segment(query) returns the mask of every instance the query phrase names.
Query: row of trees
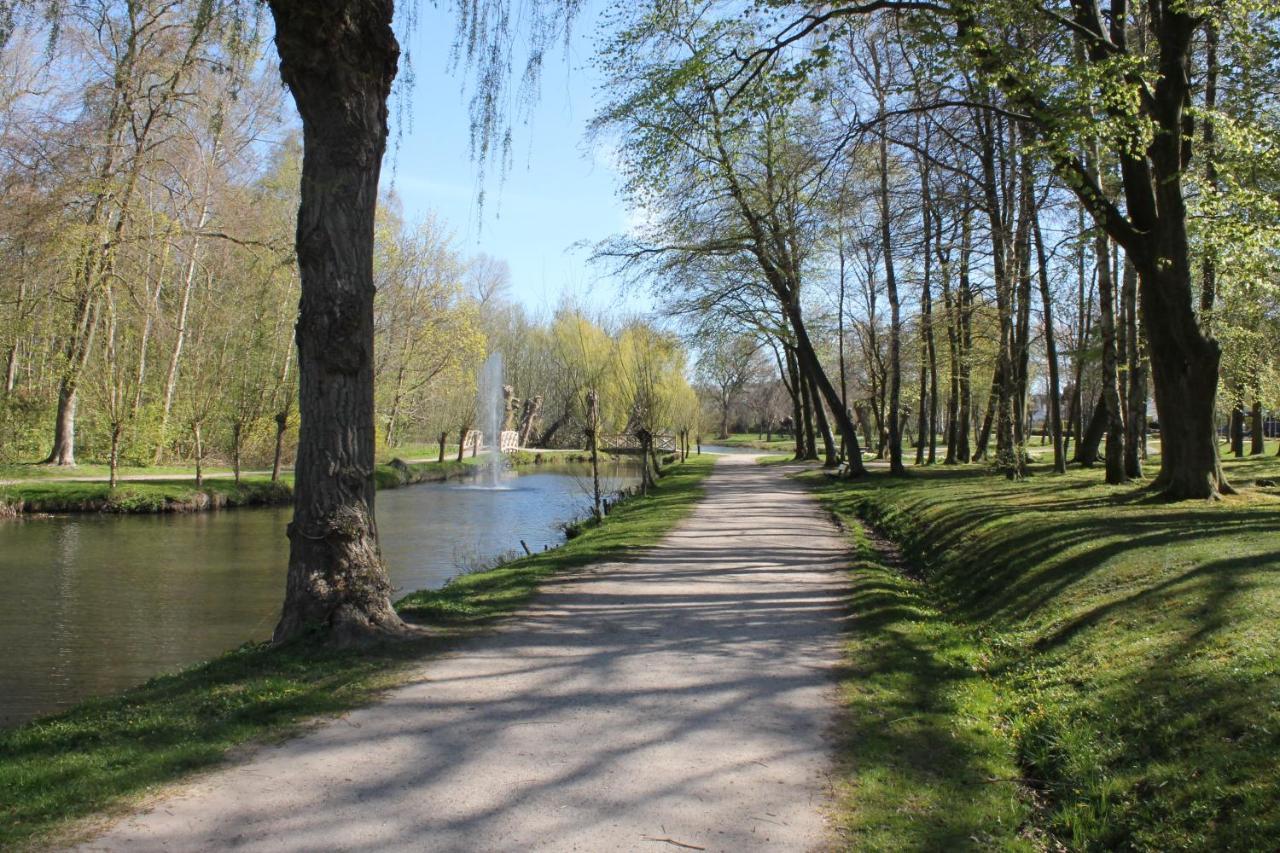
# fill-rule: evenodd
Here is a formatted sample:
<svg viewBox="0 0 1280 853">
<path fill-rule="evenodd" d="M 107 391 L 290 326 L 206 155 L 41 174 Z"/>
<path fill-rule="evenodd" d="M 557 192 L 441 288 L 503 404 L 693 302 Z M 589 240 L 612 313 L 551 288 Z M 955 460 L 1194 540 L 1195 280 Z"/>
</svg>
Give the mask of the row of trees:
<svg viewBox="0 0 1280 853">
<path fill-rule="evenodd" d="M 1254 411 L 1256 437 L 1275 396 L 1277 238 L 1275 103 L 1259 94 L 1274 88 L 1274 13 L 1228 4 L 1194 10 L 1181 3 L 1101 7 L 1081 0 L 1059 10 L 1017 4 L 874 3 L 809 12 L 759 14 L 705 2 L 642 9 L 601 51 L 615 97 L 597 119 L 596 130 L 617 140 L 626 166 L 627 192 L 646 227 L 600 246 L 599 256 L 640 280 L 654 281 L 670 308 L 700 340 L 721 342 L 707 356 L 708 371 L 736 350 L 767 353 L 791 399 L 797 436 L 820 436 L 827 461 L 859 474 L 864 443 L 902 473 L 905 433 L 917 436 L 917 462 L 990 460 L 1013 478 L 1022 474 L 1033 429 L 1043 429 L 1061 471 L 1074 444 L 1076 460 L 1091 464 L 1105 434 L 1107 481 L 1140 477 L 1151 397 L 1157 407 L 1162 465 L 1155 484 L 1171 497 L 1209 497 L 1228 489 L 1218 462 L 1216 429 L 1227 411 Z M 800 438 L 798 453 L 816 457 L 818 449 Z"/>
<path fill-rule="evenodd" d="M 288 126 L 278 87 L 258 72 L 263 42 L 248 20 L 202 16 L 196 5 L 101 2 L 75 5 L 60 27 L 57 57 L 43 54 L 44 28 L 18 31 L 0 62 L 0 177 L 9 192 L 0 227 L 0 344 L 6 373 L 0 404 L 0 455 L 7 461 L 40 459 L 71 466 L 79 454 L 117 466 L 193 460 L 199 473 L 210 454 L 233 463 L 271 464 L 276 475 L 292 455 L 297 425 L 297 365 L 292 338 L 299 296 L 299 274 L 291 235 L 299 202 L 302 144 Z M 633 431 L 638 416 L 654 430 L 670 429 L 683 379 L 683 354 L 671 341 L 639 320 L 608 331 L 569 308 L 548 319 L 535 318 L 510 300 L 507 265 L 487 256 L 464 258 L 445 224 L 434 218 L 407 223 L 394 198 L 383 198 L 373 232 L 374 401 L 379 442 L 390 447 L 464 433 L 475 424 L 476 372 L 488 349 L 506 349 L 518 395 L 539 400 L 547 425 L 527 440 L 582 441 L 586 388 L 597 390 L 603 431 Z M 654 388 L 636 386 L 639 363 L 663 357 Z"/>
<path fill-rule="evenodd" d="M 1224 322 L 1243 323 L 1242 340 L 1268 341 L 1270 268 L 1274 210 L 1274 10 L 1266 5 L 1158 0 L 1132 8 L 1123 0 L 1028 4 L 1015 0 L 878 0 L 829 6 L 676 4 L 624 10 L 637 16 L 602 51 L 617 97 L 598 124 L 622 136 L 630 193 L 654 231 L 603 252 L 668 284 L 677 312 L 712 327 L 734 317 L 737 330 L 774 341 L 794 398 L 808 399 L 829 455 L 841 453 L 853 474 L 863 465 L 845 369 L 846 266 L 858 242 L 822 236 L 849 211 L 873 237 L 867 263 L 887 304 L 887 369 L 875 368 L 889 458 L 901 470 L 903 351 L 917 276 L 922 318 L 939 306 L 951 332 L 942 358 L 933 320 L 920 323 L 931 346 L 929 389 L 946 376 L 949 437 L 967 429 L 987 348 L 997 461 L 1014 477 L 1023 463 L 1018 406 L 1030 382 L 1031 306 L 1040 290 L 1051 398 L 1060 364 L 1047 338 L 1057 327 L 1052 281 L 1070 221 L 1093 266 L 1076 309 L 1101 342 L 1101 395 L 1112 449 L 1134 428 L 1125 403 L 1143 397 L 1145 364 L 1160 414 L 1162 465 L 1157 482 L 1170 497 L 1209 497 L 1225 489 L 1213 434 Z M 276 639 L 288 640 L 319 625 L 340 640 L 404 632 L 391 607 L 373 523 L 375 216 L 391 89 L 399 60 L 390 0 L 269 0 L 282 76 L 302 116 L 304 153 L 295 248 L 302 301 L 297 331 L 301 423 L 288 590 Z M 86 239 L 75 242 L 58 401 L 61 446 L 81 376 L 126 218 L 117 216 L 141 183 L 141 156 L 170 135 L 150 135 L 188 92 L 199 68 L 237 82 L 252 78 L 239 46 L 252 43 L 260 7 L 253 2 L 32 2 L 3 3 L 4 37 L 18 33 L 16 9 L 36 8 L 54 33 L 89 13 L 89 45 L 112 44 L 96 108 L 106 129 L 81 175 L 103 176 L 81 207 Z M 537 0 L 514 16 L 503 0 L 459 4 L 462 54 L 479 71 L 472 130 L 480 158 L 505 149 L 503 85 L 512 57 L 514 21 L 532 21 L 527 82 L 580 4 Z M 814 321 L 815 270 L 836 269 L 836 363 Z M 1246 294 L 1237 313 L 1221 308 L 1236 286 Z M 140 76 L 131 71 L 143 54 L 155 59 Z M 176 20 L 145 32 L 149 22 L 172 13 Z M 117 180 L 121 155 L 134 164 Z"/>
</svg>

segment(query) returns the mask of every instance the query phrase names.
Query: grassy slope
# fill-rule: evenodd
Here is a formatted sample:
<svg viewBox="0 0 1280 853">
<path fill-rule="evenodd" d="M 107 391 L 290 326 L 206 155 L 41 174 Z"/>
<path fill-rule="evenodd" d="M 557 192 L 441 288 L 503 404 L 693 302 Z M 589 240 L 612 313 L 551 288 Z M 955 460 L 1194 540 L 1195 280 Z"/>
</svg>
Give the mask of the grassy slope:
<svg viewBox="0 0 1280 853">
<path fill-rule="evenodd" d="M 72 468 L 45 465 L 40 463 L 12 463 L 0 464 L 0 480 L 38 480 L 110 476 L 108 464 L 93 461 L 81 463 Z M 376 457 L 380 463 L 390 462 L 393 458 L 412 459 L 436 459 L 438 452 L 438 444 L 408 444 L 391 448 L 379 447 Z M 122 465 L 118 471 L 120 477 L 144 475 L 171 475 L 175 478 L 194 477 L 195 464 L 169 464 L 167 465 L 141 466 Z M 232 472 L 231 466 L 223 464 L 205 464 L 204 473 L 226 475 Z M 454 459 L 457 449 L 456 445 L 446 445 L 446 459 Z"/>
<path fill-rule="evenodd" d="M 277 483 L 264 476 L 245 476 L 238 485 L 230 478 L 208 478 L 199 489 L 190 478 L 120 482 L 113 490 L 107 482 L 40 479 L 0 486 L 0 507 L 22 505 L 23 511 L 49 513 L 82 512 L 148 513 L 197 510 L 213 508 L 288 503 L 292 497 L 292 473 L 285 473 Z M 442 463 L 432 462 L 413 463 L 401 469 L 385 463 L 375 466 L 375 479 L 378 489 L 386 489 L 416 483 L 450 479 L 467 473 L 477 461 L 469 458 L 460 463 L 450 459 Z"/>
<path fill-rule="evenodd" d="M 704 444 L 778 451 L 793 451 L 795 446 L 794 440 L 790 438 L 779 438 L 772 441 L 767 441 L 759 439 L 756 433 L 747 434 L 732 434 L 728 438 L 704 437 Z"/>
<path fill-rule="evenodd" d="M 408 618 L 431 626 L 431 636 L 418 641 L 357 651 L 342 651 L 302 644 L 280 649 L 254 644 L 179 673 L 157 678 L 120 696 L 90 700 L 62 714 L 0 732 L 0 850 L 21 844 L 36 844 L 76 818 L 122 804 L 153 787 L 220 761 L 233 746 L 294 733 L 302 722 L 317 715 L 335 713 L 372 700 L 423 656 L 454 642 L 487 619 L 509 612 L 528 600 L 543 577 L 594 561 L 625 558 L 632 550 L 654 544 L 692 510 L 713 460 L 706 456 L 672 468 L 649 497 L 632 499 L 619 506 L 599 527 L 590 527 L 563 547 L 486 572 L 459 577 L 442 590 L 413 594 L 397 605 Z"/>
<path fill-rule="evenodd" d="M 207 478 L 202 488 L 196 489 L 189 469 L 136 469 L 138 473 L 179 473 L 172 479 L 123 481 L 114 489 L 102 481 L 81 482 L 45 476 L 50 469 L 39 466 L 0 466 L 0 480 L 20 469 L 26 469 L 27 477 L 23 482 L 0 486 L 0 518 L 5 515 L 4 508 L 21 506 L 25 512 L 59 513 L 88 511 L 93 512 L 144 513 L 198 510 L 212 508 L 288 503 L 291 499 L 292 472 L 283 473 L 280 481 L 274 483 L 264 476 L 244 476 L 239 485 L 226 478 Z M 417 483 L 446 480 L 463 475 L 485 458 L 468 456 L 460 463 L 451 455 L 443 462 L 416 462 L 400 468 L 384 461 L 375 467 L 375 479 L 379 490 Z M 510 457 L 511 463 L 521 467 L 564 462 L 583 462 L 589 459 L 583 451 L 540 450 L 520 452 Z M 76 476 L 97 476 L 94 465 L 76 469 Z"/>
<path fill-rule="evenodd" d="M 926 583 L 911 582 L 867 552 L 855 576 L 855 619 L 845 691 L 851 710 L 844 751 L 850 763 L 842 818 L 861 848 L 964 847 L 966 833 L 982 846 L 1023 847 L 1045 832 L 1074 849 L 1268 849 L 1280 838 L 1280 603 L 1280 495 L 1255 488 L 1217 504 L 1165 504 L 1134 487 L 1106 487 L 1098 469 L 1055 476 L 1041 469 L 1025 483 L 1009 483 L 976 469 L 934 468 L 897 482 L 877 474 L 851 485 L 808 474 L 827 506 L 841 516 L 870 518 L 905 548 L 910 563 L 926 569 Z M 1242 485 L 1258 477 L 1280 477 L 1280 461 L 1269 458 L 1225 462 L 1229 476 Z M 1027 786 L 1019 799 L 1017 783 L 990 780 L 1023 778 Z"/>
</svg>

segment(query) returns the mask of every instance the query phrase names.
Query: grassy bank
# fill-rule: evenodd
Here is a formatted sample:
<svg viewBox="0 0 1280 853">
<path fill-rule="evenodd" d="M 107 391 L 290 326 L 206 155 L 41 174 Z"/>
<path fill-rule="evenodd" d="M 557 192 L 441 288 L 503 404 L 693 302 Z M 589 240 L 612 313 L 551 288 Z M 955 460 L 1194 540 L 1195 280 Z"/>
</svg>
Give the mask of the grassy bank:
<svg viewBox="0 0 1280 853">
<path fill-rule="evenodd" d="M 118 696 L 88 701 L 67 712 L 0 733 L 0 849 L 41 844 L 76 819 L 128 803 L 148 790 L 221 761 L 233 747 L 293 734 L 310 717 L 336 713 L 374 700 L 380 691 L 402 679 L 411 664 L 454 643 L 492 618 L 509 613 L 530 598 L 542 578 L 599 560 L 623 559 L 636 549 L 652 545 L 692 510 L 713 461 L 705 458 L 672 467 L 649 497 L 631 499 L 618 507 L 601 525 L 586 527 L 582 534 L 562 547 L 485 572 L 462 576 L 438 591 L 412 594 L 397 605 L 406 618 L 427 625 L 430 635 L 417 641 L 356 651 L 340 651 L 303 643 L 278 650 L 256 643 L 174 675 L 160 677 Z"/>
<path fill-rule="evenodd" d="M 733 434 L 726 438 L 705 437 L 702 444 L 775 451 L 794 451 L 795 445 L 794 439 L 787 437 L 780 437 L 773 440 L 760 439 L 757 434 Z"/>
<path fill-rule="evenodd" d="M 1106 487 L 1098 469 L 1055 476 L 1040 468 L 1029 481 L 1012 484 L 976 469 L 938 468 L 895 481 L 877 473 L 851 484 L 805 474 L 830 509 L 843 519 L 868 518 L 903 548 L 908 565 L 923 571 L 925 581 L 913 581 L 864 543 L 856 570 L 849 674 L 843 685 L 850 712 L 842 751 L 847 763 L 840 816 L 853 848 L 1032 847 L 1054 842 L 1078 849 L 1271 849 L 1280 831 L 1280 621 L 1280 498 L 1272 488 L 1250 488 L 1220 503 L 1163 503 L 1135 487 Z M 1228 475 L 1240 485 L 1280 477 L 1275 459 L 1227 460 Z"/>
<path fill-rule="evenodd" d="M 126 482 L 112 488 L 106 482 L 37 481 L 0 487 L 0 517 L 25 513 L 103 512 L 114 513 L 143 513 L 190 512 L 230 507 L 287 503 L 293 494 L 288 482 L 273 482 L 266 478 L 243 478 L 239 485 L 230 479 L 209 479 L 198 489 L 191 480 L 163 480 Z"/>
<path fill-rule="evenodd" d="M 112 513 L 147 513 L 188 512 L 253 505 L 286 504 L 292 499 L 292 473 L 286 473 L 275 483 L 265 476 L 243 476 L 239 485 L 227 477 L 210 477 L 197 489 L 192 476 L 141 480 L 123 480 L 113 489 L 106 481 L 40 478 L 0 486 L 0 517 L 29 513 L 103 512 Z M 375 466 L 376 488 L 385 489 L 420 483 L 443 481 L 469 475 L 483 458 L 468 457 L 459 462 L 454 458 L 441 462 L 404 463 L 397 459 Z M 522 451 L 510 457 L 510 463 L 519 466 L 585 461 L 585 454 L 573 451 Z"/>
</svg>

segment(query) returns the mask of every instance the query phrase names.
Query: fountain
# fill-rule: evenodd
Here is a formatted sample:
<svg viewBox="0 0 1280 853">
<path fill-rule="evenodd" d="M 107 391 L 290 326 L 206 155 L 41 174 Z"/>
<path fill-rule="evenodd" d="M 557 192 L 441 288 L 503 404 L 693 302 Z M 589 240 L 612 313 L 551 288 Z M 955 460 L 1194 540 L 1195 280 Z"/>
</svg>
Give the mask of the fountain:
<svg viewBox="0 0 1280 853">
<path fill-rule="evenodd" d="M 504 464 L 501 442 L 501 435 L 505 425 L 503 397 L 504 363 L 501 352 L 490 353 L 484 364 L 479 377 L 477 407 L 482 436 L 489 448 L 479 483 L 489 488 L 499 488 L 501 472 Z"/>
</svg>

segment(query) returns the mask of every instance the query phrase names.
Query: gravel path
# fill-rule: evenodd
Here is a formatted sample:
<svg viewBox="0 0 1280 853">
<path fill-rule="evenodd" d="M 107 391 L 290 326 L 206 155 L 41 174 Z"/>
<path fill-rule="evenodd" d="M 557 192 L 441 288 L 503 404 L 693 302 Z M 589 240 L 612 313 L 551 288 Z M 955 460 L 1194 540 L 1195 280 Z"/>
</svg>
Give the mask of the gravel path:
<svg viewBox="0 0 1280 853">
<path fill-rule="evenodd" d="M 690 518 L 657 547 L 630 563 L 604 565 L 548 583 L 534 604 L 493 632 L 425 664 L 413 681 L 374 704 L 281 745 L 261 748 L 239 763 L 200 777 L 119 822 L 82 848 L 90 850 L 440 851 L 573 850 L 825 850 L 831 838 L 823 814 L 829 788 L 827 735 L 837 707 L 833 670 L 839 660 L 846 544 L 814 501 L 778 468 L 756 466 L 750 457 L 723 457 L 707 480 L 707 495 Z"/>
</svg>

